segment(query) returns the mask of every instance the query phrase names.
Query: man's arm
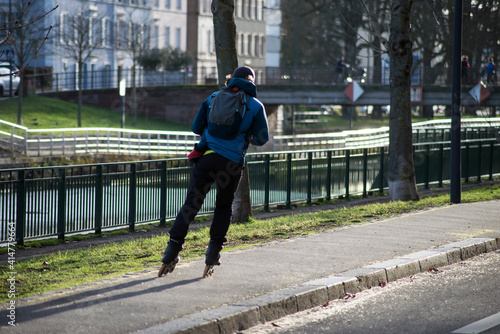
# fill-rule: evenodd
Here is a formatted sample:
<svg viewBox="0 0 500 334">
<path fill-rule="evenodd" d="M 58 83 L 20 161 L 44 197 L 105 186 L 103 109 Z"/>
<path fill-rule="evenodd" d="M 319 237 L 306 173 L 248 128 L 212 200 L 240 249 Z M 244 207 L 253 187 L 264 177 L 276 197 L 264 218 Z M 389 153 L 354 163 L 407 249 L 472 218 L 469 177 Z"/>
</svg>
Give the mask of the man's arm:
<svg viewBox="0 0 500 334">
<path fill-rule="evenodd" d="M 261 107 L 257 113 L 253 120 L 252 131 L 252 135 L 250 139 L 250 143 L 257 146 L 261 146 L 268 142 L 269 138 L 269 131 L 267 119 L 264 107 Z"/>
<path fill-rule="evenodd" d="M 198 112 L 195 117 L 192 123 L 191 128 L 192 132 L 201 136 L 208 125 L 208 112 L 209 106 L 208 99 L 201 104 L 201 105 Z"/>
</svg>

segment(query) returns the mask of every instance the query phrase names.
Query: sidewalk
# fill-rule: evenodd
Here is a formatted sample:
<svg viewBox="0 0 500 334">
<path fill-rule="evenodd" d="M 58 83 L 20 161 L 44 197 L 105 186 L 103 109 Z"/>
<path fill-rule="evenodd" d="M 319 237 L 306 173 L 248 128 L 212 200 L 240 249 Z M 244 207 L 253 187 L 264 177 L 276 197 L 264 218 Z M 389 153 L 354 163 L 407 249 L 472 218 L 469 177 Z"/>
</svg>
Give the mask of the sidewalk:
<svg viewBox="0 0 500 334">
<path fill-rule="evenodd" d="M 330 299 L 341 298 L 346 292 L 353 293 L 366 288 L 458 261 L 482 253 L 500 248 L 500 200 L 448 206 L 352 226 L 328 232 L 221 253 L 222 266 L 216 268 L 213 277 L 201 278 L 204 267 L 204 259 L 180 263 L 172 273 L 158 279 L 156 269 L 124 276 L 114 279 L 16 301 L 16 327 L 7 326 L 7 304 L 2 305 L 0 316 L 1 333 L 209 333 L 229 333 L 308 308 L 324 304 Z"/>
</svg>

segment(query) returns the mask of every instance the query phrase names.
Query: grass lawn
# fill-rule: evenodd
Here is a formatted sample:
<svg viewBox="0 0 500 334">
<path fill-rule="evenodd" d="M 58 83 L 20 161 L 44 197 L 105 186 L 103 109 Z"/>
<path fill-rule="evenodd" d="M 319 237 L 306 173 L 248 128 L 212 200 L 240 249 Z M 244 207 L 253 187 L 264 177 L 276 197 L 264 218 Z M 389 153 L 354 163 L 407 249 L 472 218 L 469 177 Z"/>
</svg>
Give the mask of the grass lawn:
<svg viewBox="0 0 500 334">
<path fill-rule="evenodd" d="M 77 104 L 56 99 L 33 95 L 23 97 L 22 118 L 22 125 L 32 129 L 73 128 L 77 128 Z M 82 105 L 82 127 L 96 127 L 119 128 L 121 124 L 121 115 L 119 111 Z M 190 131 L 190 125 L 182 124 L 138 116 L 136 125 L 132 125 L 132 116 L 127 114 L 125 127 L 129 129 L 178 131 Z M 321 128 L 340 130 L 348 130 L 350 126 L 349 120 L 340 116 L 340 109 L 331 115 L 323 116 L 324 120 L 319 127 L 312 127 L 308 125 L 295 125 L 299 129 L 303 129 L 312 132 Z M 362 112 L 358 112 L 357 118 L 353 123 L 353 129 L 379 128 L 390 125 L 387 114 L 381 120 L 372 119 L 370 115 L 366 115 Z M 0 100 L 0 120 L 17 123 L 18 98 Z M 419 122 L 428 120 L 414 115 L 413 122 Z"/>
<path fill-rule="evenodd" d="M 77 117 L 77 104 L 56 99 L 32 95 L 23 98 L 22 113 L 22 125 L 31 129 L 75 128 L 78 126 Z M 120 128 L 121 124 L 121 116 L 120 112 L 107 109 L 82 105 L 82 127 Z M 143 117 L 137 117 L 136 125 L 132 125 L 132 115 L 126 115 L 125 128 L 131 129 L 154 130 L 177 131 L 190 131 L 190 125 L 176 123 Z M 13 123 L 17 123 L 18 98 L 0 100 L 0 119 L 6 121 Z"/>
</svg>

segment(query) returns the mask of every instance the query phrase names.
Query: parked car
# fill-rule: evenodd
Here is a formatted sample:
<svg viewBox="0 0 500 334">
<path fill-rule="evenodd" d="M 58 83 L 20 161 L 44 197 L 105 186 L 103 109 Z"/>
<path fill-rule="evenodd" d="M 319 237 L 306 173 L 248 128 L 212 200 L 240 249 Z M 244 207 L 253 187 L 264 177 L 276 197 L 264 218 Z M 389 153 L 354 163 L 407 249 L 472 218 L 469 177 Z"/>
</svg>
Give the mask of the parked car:
<svg viewBox="0 0 500 334">
<path fill-rule="evenodd" d="M 18 88 L 20 82 L 20 78 L 18 74 L 16 74 L 19 70 L 14 65 L 10 70 L 8 66 L 0 66 L 0 96 L 9 95 L 10 95 L 10 77 L 12 76 L 12 89 L 15 94 L 17 94 Z"/>
</svg>

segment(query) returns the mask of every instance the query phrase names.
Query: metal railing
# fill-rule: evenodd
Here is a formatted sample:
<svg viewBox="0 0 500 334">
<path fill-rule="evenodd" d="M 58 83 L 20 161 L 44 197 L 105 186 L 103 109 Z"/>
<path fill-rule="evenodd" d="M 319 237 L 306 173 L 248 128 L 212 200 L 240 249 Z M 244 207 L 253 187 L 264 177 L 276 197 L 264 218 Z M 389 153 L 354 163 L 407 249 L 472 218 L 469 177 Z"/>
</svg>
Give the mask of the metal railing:
<svg viewBox="0 0 500 334">
<path fill-rule="evenodd" d="M 275 67 L 254 67 L 257 74 L 257 84 L 262 85 L 272 85 L 277 84 L 281 85 L 300 84 L 317 85 L 344 84 L 354 81 L 362 85 L 389 85 L 390 70 L 387 65 L 379 68 L 349 67 L 345 68 L 342 78 L 339 82 L 333 82 L 336 75 L 334 68 L 321 67 L 307 68 Z M 193 69 L 192 72 L 184 71 L 173 72 L 163 71 L 148 71 L 138 68 L 136 72 L 136 87 L 147 87 L 177 85 L 186 85 L 202 83 L 216 83 L 215 74 L 211 74 L 210 77 L 200 78 L 194 78 L 191 73 L 198 73 L 197 69 Z M 71 91 L 78 90 L 78 72 L 74 70 L 60 73 L 42 73 L 26 75 L 25 79 L 29 90 L 45 92 L 54 91 Z M 118 89 L 120 80 L 125 77 L 128 87 L 132 87 L 132 69 L 113 70 L 107 67 L 101 69 L 87 70 L 82 73 L 83 90 L 104 89 Z M 428 67 L 418 66 L 412 74 L 411 85 L 451 85 L 452 67 Z M 471 85 L 480 81 L 486 81 L 486 77 L 482 68 L 469 68 L 468 75 L 468 83 Z"/>
<path fill-rule="evenodd" d="M 374 147 L 385 146 L 389 145 L 389 127 L 381 127 L 381 128 L 361 130 L 352 130 L 339 132 L 290 135 L 281 135 L 273 137 L 273 150 L 280 150 L 284 151 L 291 150 L 325 149 L 336 148 Z M 412 124 L 413 138 L 414 143 L 434 141 L 445 141 L 450 140 L 451 124 L 450 118 L 443 120 L 434 120 Z M 496 138 L 499 132 L 500 126 L 500 118 L 469 118 L 461 120 L 462 134 L 462 139 L 489 138 Z"/>
<path fill-rule="evenodd" d="M 189 181 L 191 168 L 186 158 L 87 165 L 31 168 L 0 170 L 0 243 L 13 242 L 23 244 L 26 240 L 51 237 L 65 238 L 68 234 L 90 232 L 100 233 L 104 230 L 126 226 L 133 231 L 138 224 L 157 222 L 164 226 L 167 220 L 175 217 L 184 200 Z M 286 208 L 294 202 L 303 201 L 310 203 L 316 199 L 329 199 L 341 196 L 347 198 L 355 193 L 366 197 L 372 192 L 384 192 L 387 188 L 387 146 L 339 149 L 258 153 L 248 154 L 248 165 L 252 204 L 268 210 L 271 205 L 284 204 Z M 433 185 L 441 186 L 449 179 L 450 143 L 440 141 L 414 144 L 416 183 L 424 188 Z M 500 174 L 500 144 L 494 139 L 467 139 L 462 142 L 462 176 L 463 180 L 490 178 Z M 213 212 L 214 192 L 210 192 L 200 213 Z"/>
<path fill-rule="evenodd" d="M 143 154 L 150 155 L 184 155 L 191 151 L 195 143 L 199 142 L 199 136 L 187 131 L 178 132 L 172 131 L 148 131 L 111 128 L 72 128 L 50 129 L 31 129 L 11 123 L 0 120 L 0 146 L 14 155 L 39 156 L 60 156 L 78 154 L 130 154 L 139 155 Z"/>
<path fill-rule="evenodd" d="M 70 154 L 101 154 L 166 155 L 187 155 L 192 149 L 194 144 L 199 141 L 199 137 L 190 132 L 152 131 L 109 128 L 84 128 L 50 129 L 35 130 L 0 120 L 0 146 L 11 152 L 12 155 L 45 156 L 58 156 Z M 273 136 L 270 144 L 266 146 L 272 151 L 304 150 L 315 149 L 370 147 L 386 146 L 389 142 L 389 127 L 384 127 L 376 129 L 357 130 L 329 133 L 320 133 L 296 135 L 283 135 Z M 434 120 L 412 124 L 415 144 L 424 141 L 449 141 L 451 128 L 451 120 Z M 476 118 L 474 119 L 463 119 L 461 123 L 464 130 L 464 139 L 485 138 L 495 138 L 500 127 L 500 118 Z"/>
</svg>

